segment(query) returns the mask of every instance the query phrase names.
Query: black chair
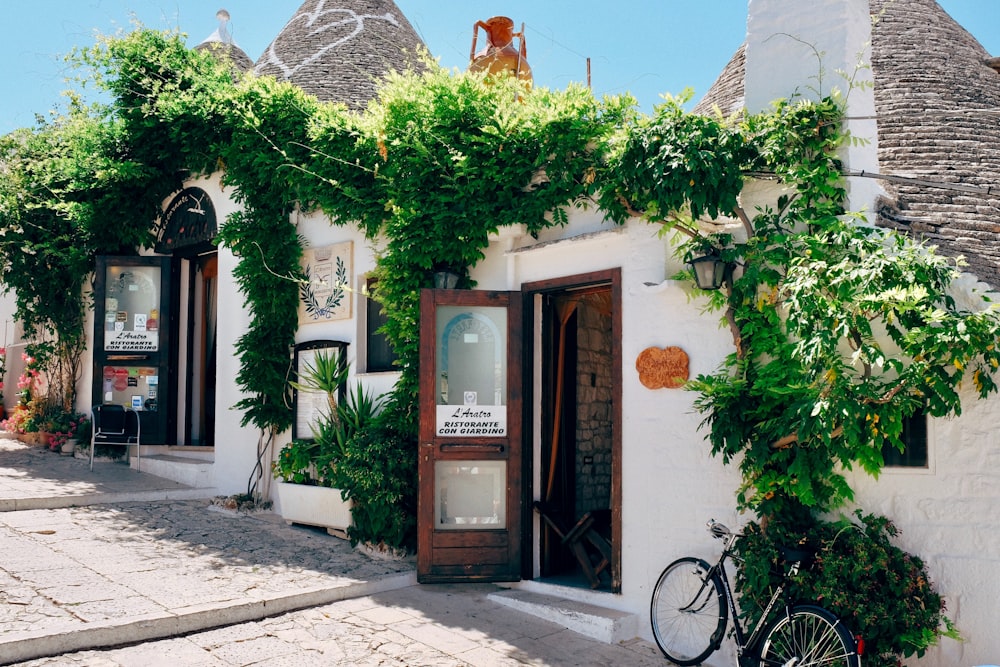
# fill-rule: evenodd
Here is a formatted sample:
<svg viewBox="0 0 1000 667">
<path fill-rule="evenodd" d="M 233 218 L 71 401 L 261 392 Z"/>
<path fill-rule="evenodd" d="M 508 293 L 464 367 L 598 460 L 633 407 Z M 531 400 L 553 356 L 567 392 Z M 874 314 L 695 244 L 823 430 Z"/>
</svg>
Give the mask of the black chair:
<svg viewBox="0 0 1000 667">
<path fill-rule="evenodd" d="M 96 444 L 126 446 L 126 458 L 128 455 L 128 447 L 136 445 L 137 460 L 136 471 L 140 469 L 140 421 L 138 412 L 131 408 L 126 408 L 120 405 L 106 404 L 92 407 L 92 432 L 90 448 L 90 470 L 93 471 L 94 456 Z"/>
</svg>

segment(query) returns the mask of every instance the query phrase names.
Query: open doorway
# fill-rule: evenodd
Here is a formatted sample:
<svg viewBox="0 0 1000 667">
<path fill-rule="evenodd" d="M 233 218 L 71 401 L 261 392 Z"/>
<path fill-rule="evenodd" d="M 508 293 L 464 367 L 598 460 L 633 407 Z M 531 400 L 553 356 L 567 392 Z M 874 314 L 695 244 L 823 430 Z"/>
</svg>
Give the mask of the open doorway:
<svg viewBox="0 0 1000 667">
<path fill-rule="evenodd" d="M 182 373 L 179 384 L 182 419 L 178 445 L 214 446 L 215 424 L 216 377 L 218 254 L 211 252 L 182 259 L 182 314 L 179 357 Z"/>
<path fill-rule="evenodd" d="M 532 426 L 532 499 L 533 514 L 531 544 L 533 578 L 553 583 L 619 592 L 621 587 L 621 359 L 620 272 L 616 270 L 523 286 L 530 305 L 533 377 L 530 422 Z"/>
</svg>

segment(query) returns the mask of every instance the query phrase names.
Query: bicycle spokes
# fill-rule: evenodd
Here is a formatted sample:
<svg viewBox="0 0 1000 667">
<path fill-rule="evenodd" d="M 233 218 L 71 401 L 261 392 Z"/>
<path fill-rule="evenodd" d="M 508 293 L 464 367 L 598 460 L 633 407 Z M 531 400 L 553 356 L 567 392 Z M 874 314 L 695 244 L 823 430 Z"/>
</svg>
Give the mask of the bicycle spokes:
<svg viewBox="0 0 1000 667">
<path fill-rule="evenodd" d="M 727 619 L 727 615 L 721 583 L 714 577 L 710 577 L 708 565 L 694 558 L 684 558 L 667 567 L 661 575 L 654 590 L 651 603 L 651 619 L 654 638 L 661 649 L 668 658 L 679 665 L 693 665 L 699 663 L 720 645 Z"/>
<path fill-rule="evenodd" d="M 829 618 L 816 610 L 793 610 L 789 616 L 778 621 L 766 636 L 762 645 L 760 656 L 762 666 L 772 667 L 848 667 L 854 664 L 854 652 L 852 639 L 834 618 Z"/>
</svg>

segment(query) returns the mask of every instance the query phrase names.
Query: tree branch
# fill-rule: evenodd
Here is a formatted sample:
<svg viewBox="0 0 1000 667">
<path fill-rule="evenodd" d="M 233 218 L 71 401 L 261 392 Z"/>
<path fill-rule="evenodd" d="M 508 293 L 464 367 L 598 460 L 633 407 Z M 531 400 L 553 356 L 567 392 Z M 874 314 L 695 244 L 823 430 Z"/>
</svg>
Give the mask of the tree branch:
<svg viewBox="0 0 1000 667">
<path fill-rule="evenodd" d="M 798 441 L 798 435 L 796 431 L 779 439 L 770 444 L 773 449 L 782 449 L 787 448 Z M 830 437 L 835 438 L 843 434 L 843 426 L 838 426 L 831 432 Z"/>
</svg>

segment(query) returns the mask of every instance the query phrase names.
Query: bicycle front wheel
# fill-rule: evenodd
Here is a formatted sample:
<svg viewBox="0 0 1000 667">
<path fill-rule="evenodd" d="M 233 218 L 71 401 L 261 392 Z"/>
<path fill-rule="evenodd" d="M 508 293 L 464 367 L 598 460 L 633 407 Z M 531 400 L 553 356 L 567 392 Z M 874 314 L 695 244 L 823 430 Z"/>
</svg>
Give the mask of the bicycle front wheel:
<svg viewBox="0 0 1000 667">
<path fill-rule="evenodd" d="M 760 667 L 784 667 L 790 665 L 797 667 L 860 667 L 854 638 L 840 619 L 823 608 L 811 605 L 800 605 L 792 608 L 789 614 L 780 617 L 769 626 L 760 645 L 759 660 Z"/>
<path fill-rule="evenodd" d="M 728 615 L 722 583 L 717 576 L 709 576 L 710 566 L 702 559 L 686 557 L 673 562 L 662 572 L 653 591 L 650 611 L 653 636 L 659 648 L 668 659 L 679 666 L 697 665 L 718 648 L 724 635 Z"/>
</svg>

